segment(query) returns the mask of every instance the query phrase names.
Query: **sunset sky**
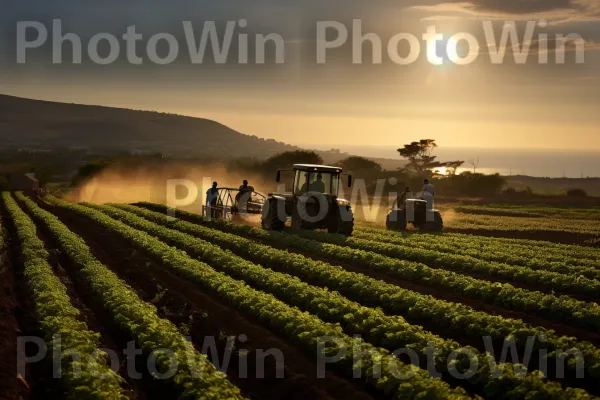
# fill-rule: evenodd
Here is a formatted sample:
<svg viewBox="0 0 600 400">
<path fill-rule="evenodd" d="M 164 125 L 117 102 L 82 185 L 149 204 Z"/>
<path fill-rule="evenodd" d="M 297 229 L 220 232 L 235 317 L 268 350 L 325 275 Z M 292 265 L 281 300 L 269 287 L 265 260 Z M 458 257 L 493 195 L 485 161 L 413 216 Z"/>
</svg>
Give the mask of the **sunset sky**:
<svg viewBox="0 0 600 400">
<path fill-rule="evenodd" d="M 0 26 L 3 32 L 0 48 L 0 93 L 39 99 L 165 111 L 214 119 L 242 132 L 295 144 L 337 147 L 341 144 L 391 146 L 426 137 L 436 138 L 440 146 L 467 146 L 498 148 L 579 148 L 600 150 L 600 2 L 596 0 L 442 0 L 376 1 L 340 0 L 302 1 L 272 0 L 238 1 L 95 1 L 89 0 L 19 1 L 1 0 Z M 238 65 L 236 50 L 226 65 L 190 64 L 181 21 L 191 21 L 199 32 L 205 21 L 216 21 L 218 26 L 242 19 L 248 21 L 243 33 L 279 34 L 285 41 L 285 64 Z M 124 48 L 115 64 L 101 66 L 93 64 L 84 52 L 82 64 L 72 66 L 70 44 L 63 45 L 63 65 L 52 64 L 52 19 L 62 19 L 63 33 L 77 32 L 86 47 L 90 37 L 98 33 L 110 33 L 120 38 L 132 24 L 144 37 L 139 46 L 139 54 L 145 58 L 144 45 L 153 34 L 170 33 L 180 41 L 180 57 L 170 65 L 154 65 L 146 59 L 142 65 L 131 65 L 126 61 Z M 509 48 L 503 65 L 490 63 L 490 48 L 481 21 L 491 21 L 499 37 L 506 21 L 515 21 L 522 38 L 526 21 L 534 21 L 547 20 L 548 28 L 537 28 L 527 63 L 517 65 Z M 479 42 L 479 58 L 471 65 L 457 66 L 446 58 L 442 65 L 432 65 L 426 58 L 426 44 L 420 37 L 430 25 L 446 37 L 437 48 L 442 55 L 449 36 L 462 32 L 472 34 Z M 350 37 L 346 46 L 329 51 L 326 65 L 316 64 L 317 21 L 336 21 L 348 27 Z M 28 51 L 26 64 L 17 64 L 17 21 L 38 21 L 48 27 L 49 37 L 45 46 Z M 399 33 L 414 33 L 421 43 L 421 56 L 413 65 L 399 65 L 391 61 L 385 51 L 390 38 Z M 363 65 L 352 63 L 352 19 L 361 19 L 364 33 L 374 33 L 382 39 L 383 64 L 372 64 L 372 45 L 363 45 Z M 586 40 L 585 63 L 576 64 L 575 46 L 568 43 L 565 64 L 555 64 L 555 34 L 578 34 Z M 539 65 L 538 33 L 549 35 L 548 65 Z M 462 56 L 468 55 L 462 43 L 459 47 Z"/>
</svg>

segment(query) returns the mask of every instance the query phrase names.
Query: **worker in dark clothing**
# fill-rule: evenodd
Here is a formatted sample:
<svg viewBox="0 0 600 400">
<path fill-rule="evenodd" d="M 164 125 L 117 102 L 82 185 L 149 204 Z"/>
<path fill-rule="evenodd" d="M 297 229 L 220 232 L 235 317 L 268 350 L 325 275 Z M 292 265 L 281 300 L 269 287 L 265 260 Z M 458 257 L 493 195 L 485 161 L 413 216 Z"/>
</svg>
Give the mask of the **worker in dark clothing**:
<svg viewBox="0 0 600 400">
<path fill-rule="evenodd" d="M 248 185 L 248 181 L 243 179 L 243 184 L 239 187 L 239 191 L 235 197 L 236 206 L 239 211 L 245 212 L 247 208 L 247 203 L 251 198 L 252 194 L 254 191 L 254 187 Z"/>
<path fill-rule="evenodd" d="M 206 195 L 206 206 L 211 208 L 210 209 L 210 214 L 211 218 L 216 216 L 216 211 L 218 211 L 214 208 L 217 204 L 218 196 L 218 183 L 214 181 L 211 188 L 207 190 Z"/>
<path fill-rule="evenodd" d="M 308 185 L 309 185 L 308 181 L 309 175 L 308 173 L 304 173 L 304 182 L 301 187 L 298 193 L 296 194 L 305 194 L 308 190 Z"/>
<path fill-rule="evenodd" d="M 396 198 L 396 200 L 391 209 L 395 209 L 397 207 L 403 207 L 406 200 L 413 197 L 412 191 L 411 191 L 410 187 L 406 187 L 404 192 Z"/>
<path fill-rule="evenodd" d="M 243 180 L 243 184 L 239 187 L 239 191 L 242 192 L 254 192 L 254 187 L 248 185 L 248 181 L 247 180 Z"/>
<path fill-rule="evenodd" d="M 317 176 L 317 180 L 310 184 L 310 191 L 320 193 L 325 193 L 325 185 L 322 179 L 323 179 L 322 175 L 320 172 Z"/>
</svg>

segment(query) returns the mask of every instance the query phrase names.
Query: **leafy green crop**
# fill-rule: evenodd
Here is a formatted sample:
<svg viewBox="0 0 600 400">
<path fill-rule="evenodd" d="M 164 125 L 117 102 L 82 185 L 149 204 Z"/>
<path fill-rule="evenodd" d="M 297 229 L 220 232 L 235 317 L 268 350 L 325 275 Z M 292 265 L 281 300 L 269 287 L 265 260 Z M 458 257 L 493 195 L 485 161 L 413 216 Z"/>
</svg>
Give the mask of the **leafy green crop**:
<svg viewBox="0 0 600 400">
<path fill-rule="evenodd" d="M 405 321 L 402 317 L 385 315 L 381 310 L 364 307 L 343 297 L 337 293 L 309 285 L 292 276 L 261 267 L 221 249 L 221 246 L 268 263 L 275 258 L 283 256 L 279 264 L 285 268 L 303 267 L 290 258 L 288 253 L 255 243 L 250 240 L 183 221 L 174 220 L 166 215 L 127 205 L 109 206 L 89 206 L 102 211 L 112 217 L 178 247 L 212 266 L 274 295 L 290 304 L 312 313 L 325 320 L 339 323 L 351 334 L 359 333 L 367 337 L 368 341 L 393 351 L 400 348 L 409 348 L 420 354 L 422 365 L 426 364 L 428 343 L 434 344 L 437 350 L 436 363 L 438 369 L 453 384 L 465 384 L 487 398 L 525 398 L 532 390 L 567 399 L 586 396 L 583 390 L 568 389 L 562 392 L 560 384 L 541 379 L 537 371 L 527 377 L 518 377 L 512 364 L 506 363 L 499 367 L 503 371 L 494 378 L 490 373 L 490 365 L 495 365 L 489 354 L 483 354 L 472 348 L 467 349 L 479 360 L 479 368 L 470 379 L 453 381 L 447 367 L 457 368 L 461 372 L 469 368 L 468 359 L 454 364 L 449 361 L 450 354 L 464 350 L 457 342 L 443 339 Z M 215 246 L 196 237 L 215 242 Z M 502 385 L 502 392 L 494 390 Z"/>
<path fill-rule="evenodd" d="M 298 276 L 340 292 L 346 296 L 365 305 L 380 307 L 388 313 L 404 315 L 411 322 L 436 327 L 436 331 L 472 342 L 481 342 L 483 336 L 490 336 L 494 342 L 501 345 L 507 337 L 513 340 L 522 352 L 526 347 L 528 337 L 535 337 L 538 344 L 543 348 L 542 341 L 547 344 L 547 356 L 551 363 L 557 358 L 556 349 L 577 349 L 584 355 L 586 378 L 594 382 L 600 377 L 600 350 L 588 342 L 579 341 L 572 337 L 560 336 L 553 331 L 527 324 L 520 320 L 511 319 L 474 310 L 466 305 L 444 301 L 390 284 L 361 274 L 348 271 L 341 267 L 318 261 L 302 255 L 281 250 L 258 243 L 253 239 L 262 238 L 267 235 L 270 240 L 283 245 L 289 245 L 290 235 L 280 234 L 271 235 L 261 230 L 237 226 L 226 226 L 251 238 L 250 240 L 238 235 L 233 236 L 194 224 L 190 224 L 165 216 L 166 206 L 147 203 L 139 203 L 145 208 L 162 212 L 148 214 L 138 207 L 122 205 L 116 206 L 142 216 L 195 235 L 250 258 L 265 265 L 272 265 Z M 176 211 L 188 220 L 203 223 L 199 215 Z M 572 357 L 567 365 L 567 369 L 574 376 L 575 361 Z"/>
<path fill-rule="evenodd" d="M 56 353 L 58 345 L 61 349 L 61 357 L 62 381 L 68 398 L 77 399 L 111 399 L 128 398 L 123 394 L 121 377 L 107 366 L 107 355 L 99 351 L 99 334 L 89 330 L 86 324 L 79 319 L 80 312 L 72 305 L 65 286 L 55 274 L 48 261 L 49 255 L 42 241 L 38 238 L 35 224 L 31 220 L 20 208 L 8 192 L 3 192 L 2 197 L 5 206 L 15 226 L 21 246 L 21 252 L 24 264 L 24 277 L 33 300 L 48 347 Z M 75 361 L 70 352 L 77 352 L 81 361 Z"/>
<path fill-rule="evenodd" d="M 147 354 L 159 349 L 168 349 L 174 353 L 178 363 L 178 370 L 169 380 L 179 391 L 181 397 L 199 399 L 242 399 L 239 389 L 229 382 L 226 375 L 216 369 L 206 356 L 199 353 L 194 348 L 170 321 L 158 317 L 155 306 L 141 300 L 135 292 L 115 274 L 97 260 L 92 254 L 89 248 L 81 238 L 73 233 L 55 216 L 39 207 L 32 201 L 19 193 L 17 197 L 36 220 L 48 227 L 67 255 L 71 259 L 86 282 L 90 291 L 99 298 L 116 323 L 132 336 Z M 168 371 L 172 365 L 169 357 L 157 356 L 157 368 L 162 371 Z"/>
<path fill-rule="evenodd" d="M 539 314 L 550 320 L 571 325 L 594 332 L 600 331 L 600 304 L 580 301 L 567 296 L 559 296 L 518 288 L 511 285 L 485 281 L 451 271 L 431 268 L 422 263 L 402 260 L 382 255 L 376 252 L 357 249 L 305 238 L 313 234 L 315 238 L 322 238 L 315 232 L 303 232 L 304 237 L 275 232 L 270 232 L 246 226 L 230 224 L 220 221 L 213 221 L 211 226 L 217 226 L 223 230 L 298 249 L 309 254 L 352 265 L 385 273 L 403 280 L 414 281 L 424 285 L 450 291 L 468 298 L 479 300 L 511 310 Z M 344 240 L 333 234 L 328 241 Z"/>
<path fill-rule="evenodd" d="M 407 244 L 401 245 L 383 242 L 378 239 L 384 235 L 362 235 L 358 234 L 358 237 L 347 237 L 340 235 L 330 235 L 316 232 L 306 231 L 298 233 L 303 237 L 333 244 L 376 253 L 400 259 L 423 263 L 430 267 L 466 273 L 471 273 L 492 278 L 496 277 L 522 284 L 533 284 L 544 288 L 548 291 L 556 290 L 563 293 L 584 295 L 591 299 L 600 299 L 600 281 L 587 278 L 569 270 L 565 273 L 561 273 L 520 266 L 512 266 L 505 263 L 481 260 L 471 256 L 414 247 Z M 596 272 L 600 275 L 600 270 L 591 269 L 592 273 Z"/>
<path fill-rule="evenodd" d="M 562 250 L 558 254 L 541 249 L 537 252 L 532 248 L 518 247 L 495 241 L 488 241 L 481 237 L 472 236 L 467 240 L 457 241 L 455 237 L 448 235 L 415 235 L 411 234 L 405 235 L 401 233 L 380 229 L 363 227 L 355 230 L 353 236 L 358 238 L 393 244 L 401 246 L 438 251 L 447 254 L 458 254 L 484 260 L 517 266 L 522 266 L 537 270 L 546 270 L 574 276 L 580 275 L 592 279 L 600 279 L 599 261 L 576 257 L 581 247 L 573 246 L 569 249 Z"/>
<path fill-rule="evenodd" d="M 53 198 L 49 198 L 50 203 L 85 216 L 108 231 L 123 238 L 132 245 L 162 260 L 162 265 L 184 278 L 197 283 L 241 311 L 254 317 L 259 321 L 271 327 L 313 355 L 324 337 L 336 338 L 333 342 L 326 342 L 321 354 L 325 355 L 334 354 L 341 348 L 345 350 L 338 363 L 328 365 L 339 369 L 348 376 L 352 376 L 354 372 L 360 372 L 364 380 L 386 395 L 401 398 L 452 399 L 469 398 L 462 388 L 451 389 L 449 385 L 438 379 L 433 378 L 424 370 L 403 363 L 384 349 L 377 348 L 359 338 L 353 338 L 345 334 L 339 325 L 326 323 L 317 317 L 284 303 L 273 296 L 250 287 L 243 282 L 216 271 L 208 265 L 191 258 L 185 253 L 144 232 L 132 228 L 94 209 L 80 205 L 69 203 Z M 380 368 L 381 372 L 379 376 L 373 372 Z"/>
</svg>

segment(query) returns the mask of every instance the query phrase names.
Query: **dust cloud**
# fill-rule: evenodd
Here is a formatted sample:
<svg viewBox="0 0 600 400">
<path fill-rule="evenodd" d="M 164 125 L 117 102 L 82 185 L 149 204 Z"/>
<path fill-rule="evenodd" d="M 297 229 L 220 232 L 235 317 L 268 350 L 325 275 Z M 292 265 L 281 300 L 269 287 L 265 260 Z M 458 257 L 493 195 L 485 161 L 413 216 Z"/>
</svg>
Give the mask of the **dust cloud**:
<svg viewBox="0 0 600 400">
<path fill-rule="evenodd" d="M 69 200 L 79 202 L 88 202 L 97 204 L 114 203 L 130 203 L 145 201 L 166 204 L 168 185 L 168 181 L 185 180 L 198 187 L 198 196 L 192 206 L 201 209 L 206 192 L 211 186 L 213 181 L 218 182 L 219 187 L 227 187 L 238 188 L 244 179 L 248 180 L 250 185 L 254 187 L 256 191 L 265 194 L 275 186 L 274 180 L 269 182 L 256 174 L 245 174 L 228 171 L 223 165 L 214 164 L 208 165 L 171 164 L 150 167 L 146 166 L 135 168 L 109 168 L 87 181 L 67 196 Z M 183 185 L 177 187 L 176 198 L 185 198 L 188 194 L 188 189 Z"/>
<path fill-rule="evenodd" d="M 454 209 L 450 208 L 451 209 L 442 210 L 441 213 L 442 218 L 444 222 L 444 225 L 447 226 L 451 223 L 456 216 L 457 213 Z"/>
</svg>

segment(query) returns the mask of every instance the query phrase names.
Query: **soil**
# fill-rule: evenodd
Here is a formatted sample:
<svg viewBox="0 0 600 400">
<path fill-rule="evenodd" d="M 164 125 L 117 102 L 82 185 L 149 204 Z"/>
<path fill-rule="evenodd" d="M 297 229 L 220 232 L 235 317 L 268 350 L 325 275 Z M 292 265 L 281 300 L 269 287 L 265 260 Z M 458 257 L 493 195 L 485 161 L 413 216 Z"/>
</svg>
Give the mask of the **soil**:
<svg viewBox="0 0 600 400">
<path fill-rule="evenodd" d="M 129 398 L 143 400 L 155 395 L 147 395 L 146 391 L 151 393 L 157 390 L 157 386 L 149 381 L 143 382 L 131 379 L 127 375 L 127 361 L 123 354 L 124 345 L 129 338 L 125 335 L 114 325 L 104 311 L 98 313 L 88 307 L 87 303 L 92 304 L 89 294 L 81 295 L 86 291 L 84 287 L 73 283 L 78 279 L 74 274 L 70 276 L 69 272 L 75 272 L 70 261 L 60 249 L 58 244 L 49 235 L 46 228 L 36 223 L 38 236 L 44 243 L 46 248 L 50 255 L 49 261 L 55 274 L 67 289 L 67 293 L 73 306 L 80 311 L 79 319 L 87 324 L 89 330 L 100 333 L 99 348 L 109 350 L 120 356 L 119 374 L 125 381 L 124 392 Z M 68 272 L 63 266 L 68 267 Z M 103 316 L 104 321 L 100 320 Z"/>
<path fill-rule="evenodd" d="M 0 398 L 12 399 L 21 398 L 25 399 L 29 398 L 33 381 L 27 382 L 27 376 L 17 378 L 17 337 L 23 333 L 16 316 L 23 314 L 17 294 L 15 274 L 10 247 L 14 244 L 7 231 L 7 220 L 0 216 L 0 234 L 6 238 L 5 246 L 0 246 Z"/>
<path fill-rule="evenodd" d="M 155 303 L 161 316 L 188 330 L 197 349 L 201 349 L 205 338 L 209 336 L 221 337 L 245 335 L 246 341 L 235 345 L 248 352 L 247 361 L 248 370 L 247 378 L 240 378 L 240 355 L 234 350 L 227 373 L 230 379 L 247 395 L 253 398 L 320 399 L 367 399 L 378 396 L 359 381 L 350 381 L 329 372 L 325 379 L 316 379 L 317 366 L 313 359 L 277 335 L 259 325 L 257 321 L 243 316 L 229 306 L 218 301 L 208 293 L 203 293 L 198 286 L 179 278 L 160 266 L 160 262 L 151 258 L 143 252 L 127 247 L 121 239 L 90 223 L 83 218 L 67 210 L 52 208 L 53 213 L 74 232 L 82 237 L 90 247 L 97 258 L 133 287 L 144 300 Z M 278 349 L 283 353 L 285 362 L 283 379 L 276 378 L 277 367 L 270 356 L 265 359 L 264 378 L 256 378 L 255 363 L 257 349 Z M 221 340 L 216 342 L 221 354 L 226 340 Z"/>
<path fill-rule="evenodd" d="M 469 229 L 447 228 L 444 232 L 465 234 L 498 238 L 521 239 L 544 241 L 565 244 L 587 246 L 593 246 L 593 240 L 599 237 L 595 235 L 570 232 L 534 230 L 530 231 L 517 231 L 499 230 L 477 229 L 473 228 Z"/>
<path fill-rule="evenodd" d="M 464 304 L 471 307 L 476 310 L 483 311 L 492 315 L 500 315 L 507 318 L 520 319 L 528 323 L 554 330 L 561 335 L 574 336 L 581 340 L 589 341 L 600 347 L 600 334 L 595 332 L 591 332 L 564 324 L 557 323 L 535 315 L 509 310 L 477 300 L 472 299 L 447 291 L 430 287 L 413 282 L 399 279 L 385 273 L 346 263 L 339 263 L 323 257 L 319 257 L 309 253 L 264 241 L 264 244 L 294 253 L 303 255 L 309 258 L 334 265 L 339 265 L 351 272 L 363 274 L 409 290 L 423 294 L 430 295 L 438 299 L 456 303 Z M 418 323 L 435 332 L 440 327 L 434 326 L 427 326 L 427 321 L 414 321 L 414 323 Z M 318 282 L 312 282 L 308 278 L 307 282 L 319 286 Z M 279 272 L 291 273 L 292 272 L 284 269 Z M 269 264 L 264 266 L 271 267 Z M 463 338 L 455 338 L 459 340 Z"/>
</svg>

